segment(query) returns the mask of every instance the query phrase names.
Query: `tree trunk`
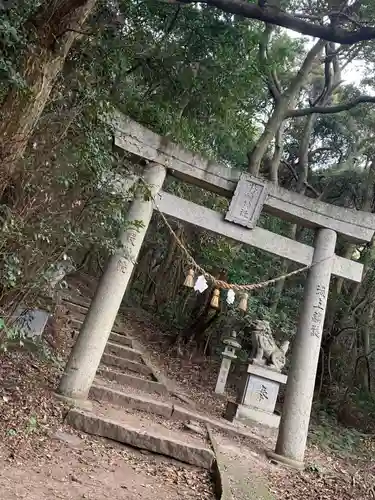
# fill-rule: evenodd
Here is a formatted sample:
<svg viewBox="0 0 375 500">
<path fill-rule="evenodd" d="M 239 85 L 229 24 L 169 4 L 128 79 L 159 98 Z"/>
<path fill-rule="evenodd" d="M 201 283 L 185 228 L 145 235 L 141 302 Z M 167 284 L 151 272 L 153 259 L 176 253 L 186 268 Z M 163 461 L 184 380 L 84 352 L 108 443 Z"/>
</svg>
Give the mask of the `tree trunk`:
<svg viewBox="0 0 375 500">
<path fill-rule="evenodd" d="M 177 248 L 177 240 L 171 235 L 166 254 L 162 259 L 156 269 L 152 274 L 150 270 L 150 281 L 151 281 L 147 306 L 154 306 L 156 303 L 156 311 L 161 306 L 174 298 L 173 293 L 175 289 L 174 285 L 175 271 L 174 262 L 173 262 Z M 178 238 L 181 238 L 182 228 L 178 227 L 175 232 Z"/>
<path fill-rule="evenodd" d="M 340 277 L 335 277 L 331 286 L 331 292 L 328 300 L 326 314 L 325 322 L 325 326 L 324 330 L 329 337 L 332 333 L 336 312 L 337 302 L 340 296 L 344 282 L 344 279 Z M 343 253 L 343 257 L 350 260 L 356 245 L 349 243 L 345 245 L 345 250 Z"/>
<path fill-rule="evenodd" d="M 2 184 L 0 192 L 4 190 L 7 182 L 13 175 L 19 161 L 22 157 L 28 142 L 47 103 L 53 86 L 57 76 L 62 69 L 67 55 L 72 45 L 79 35 L 77 31 L 82 30 L 82 26 L 94 8 L 97 0 L 63 0 L 58 2 L 52 0 L 43 3 L 36 15 L 29 22 L 35 36 L 35 42 L 31 43 L 20 72 L 27 85 L 27 92 L 23 89 L 11 89 L 5 99 L 0 109 L 0 157 L 2 168 Z"/>
<path fill-rule="evenodd" d="M 276 104 L 274 110 L 267 123 L 264 130 L 256 144 L 248 159 L 248 170 L 251 175 L 258 176 L 260 171 L 261 163 L 272 141 L 280 128 L 281 124 L 285 117 L 285 115 L 289 105 L 289 99 L 281 98 Z"/>
<path fill-rule="evenodd" d="M 300 145 L 299 152 L 298 169 L 299 173 L 297 182 L 296 191 L 299 193 L 304 194 L 306 189 L 306 184 L 308 180 L 309 153 L 309 146 L 312 134 L 317 117 L 316 113 L 306 117 L 303 133 L 302 139 Z"/>
<path fill-rule="evenodd" d="M 308 156 L 310 140 L 316 118 L 316 115 L 310 115 L 306 120 L 303 132 L 303 136 L 301 142 L 299 150 L 299 160 L 298 164 L 299 168 L 299 172 L 296 191 L 301 194 L 305 194 L 308 175 Z M 277 310 L 279 302 L 285 286 L 285 278 L 276 283 L 275 288 L 275 294 L 271 306 L 271 311 L 274 315 Z M 292 224 L 289 231 L 288 237 L 296 241 L 298 228 L 297 224 Z M 284 262 L 282 269 L 282 274 L 288 274 L 290 266 L 288 262 Z M 273 170 L 275 167 L 273 164 Z"/>
<path fill-rule="evenodd" d="M 284 120 L 280 125 L 275 137 L 275 144 L 273 157 L 271 163 L 270 180 L 276 185 L 278 185 L 278 176 L 279 168 L 283 153 L 284 147 L 284 132 L 286 127 L 286 123 Z"/>
<path fill-rule="evenodd" d="M 363 185 L 364 198 L 361 210 L 365 212 L 372 212 L 373 196 L 375 181 L 375 160 L 373 160 L 369 166 L 368 175 Z M 375 246 L 375 238 L 373 238 L 367 250 L 364 254 L 362 261 L 364 268 L 363 273 L 363 277 L 362 282 L 355 284 L 350 293 L 351 298 L 350 302 L 351 306 L 355 303 L 361 289 L 362 285 L 372 261 L 372 250 Z"/>
<path fill-rule="evenodd" d="M 275 314 L 277 310 L 279 302 L 283 292 L 285 284 L 285 277 L 276 283 L 274 297 L 271 304 L 270 309 L 272 314 Z M 288 237 L 294 240 L 296 239 L 297 224 L 292 224 L 290 227 Z M 286 274 L 289 272 L 289 268 L 290 264 L 286 261 L 284 261 L 281 271 L 281 274 Z"/>
<path fill-rule="evenodd" d="M 293 107 L 297 97 L 303 86 L 306 82 L 316 57 L 321 51 L 326 42 L 319 40 L 310 50 L 306 56 L 302 65 L 295 77 L 292 80 L 288 88 L 276 101 L 274 110 L 265 126 L 264 130 L 248 158 L 248 169 L 249 173 L 255 176 L 259 175 L 261 163 L 268 149 L 280 128 L 281 125 L 287 114 L 289 107 Z"/>
<path fill-rule="evenodd" d="M 372 305 L 367 309 L 366 314 L 367 315 L 366 322 L 362 329 L 363 357 L 364 355 L 361 372 L 361 384 L 363 388 L 367 391 L 371 391 L 371 375 L 368 356 L 370 352 L 370 335 L 371 329 L 373 322 L 374 308 L 374 304 L 370 304 Z"/>
</svg>

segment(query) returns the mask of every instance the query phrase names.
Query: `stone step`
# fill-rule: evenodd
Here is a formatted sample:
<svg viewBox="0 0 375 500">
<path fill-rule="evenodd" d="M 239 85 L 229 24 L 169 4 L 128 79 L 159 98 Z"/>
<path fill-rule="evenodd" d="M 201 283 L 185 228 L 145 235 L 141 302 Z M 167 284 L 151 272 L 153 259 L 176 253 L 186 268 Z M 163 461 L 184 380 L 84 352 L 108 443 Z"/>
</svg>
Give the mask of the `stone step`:
<svg viewBox="0 0 375 500">
<path fill-rule="evenodd" d="M 105 350 L 106 353 L 110 354 L 126 359 L 140 363 L 143 362 L 142 358 L 142 354 L 141 352 L 129 347 L 116 344 L 111 342 L 107 342 Z"/>
<path fill-rule="evenodd" d="M 127 374 L 117 371 L 105 368 L 99 370 L 99 375 L 108 380 L 113 381 L 120 385 L 125 386 L 130 386 L 134 388 L 148 393 L 167 394 L 168 392 L 167 388 L 162 384 L 158 382 Z"/>
<path fill-rule="evenodd" d="M 73 303 L 68 301 L 64 301 L 64 306 L 68 308 L 71 313 L 74 313 L 78 316 L 76 317 L 81 317 L 83 314 L 83 318 L 87 313 L 88 309 L 88 307 L 83 305 Z"/>
<path fill-rule="evenodd" d="M 117 369 L 129 370 L 143 375 L 148 376 L 152 375 L 152 370 L 146 365 L 142 361 L 142 363 L 135 362 L 127 359 L 110 354 L 105 352 L 102 357 L 101 360 L 102 365 L 104 365 L 119 368 Z"/>
<path fill-rule="evenodd" d="M 132 347 L 133 343 L 132 339 L 123 334 L 118 334 L 113 332 L 110 334 L 109 341 L 111 342 L 120 344 L 125 346 Z"/>
<path fill-rule="evenodd" d="M 143 394 L 135 394 L 122 390 L 117 390 L 111 387 L 104 385 L 100 379 L 96 379 L 90 390 L 90 398 L 99 401 L 103 401 L 129 409 L 133 409 L 150 413 L 168 418 L 172 416 L 173 407 L 171 403 L 164 402 Z"/>
<path fill-rule="evenodd" d="M 83 323 L 85 317 L 82 315 L 79 316 L 81 317 L 77 317 L 75 316 L 70 318 L 71 322 L 75 325 L 76 325 L 76 328 L 79 329 Z M 123 330 L 121 326 L 115 324 L 112 329 L 111 331 L 112 333 L 123 334 Z"/>
<path fill-rule="evenodd" d="M 61 297 L 62 303 L 65 306 L 69 308 L 70 305 L 75 306 L 80 306 L 80 307 L 88 309 L 90 307 L 91 301 L 90 299 L 84 296 L 80 296 L 80 295 L 66 293 Z"/>
<path fill-rule="evenodd" d="M 105 380 L 96 378 L 92 391 L 89 396 L 97 401 L 105 401 L 126 408 L 138 410 L 172 419 L 173 421 L 186 422 L 195 421 L 219 430 L 225 434 L 234 437 L 242 436 L 256 442 L 262 441 L 261 433 L 255 433 L 250 431 L 248 426 L 229 423 L 224 419 L 220 419 L 200 413 L 189 408 L 180 405 L 169 399 L 170 395 L 161 399 L 161 396 L 153 396 L 137 392 L 136 390 L 107 386 Z M 276 435 L 271 434 L 267 435 L 267 439 L 276 439 Z M 259 431 L 259 426 L 254 428 Z"/>
<path fill-rule="evenodd" d="M 199 439 L 179 429 L 173 430 L 151 420 L 137 415 L 125 414 L 123 409 L 110 408 L 95 404 L 92 412 L 81 410 L 75 408 L 69 411 L 66 419 L 68 424 L 80 431 L 110 439 L 127 445 L 170 457 L 182 462 L 210 470 L 215 460 L 213 452 L 208 448 L 204 439 Z"/>
</svg>

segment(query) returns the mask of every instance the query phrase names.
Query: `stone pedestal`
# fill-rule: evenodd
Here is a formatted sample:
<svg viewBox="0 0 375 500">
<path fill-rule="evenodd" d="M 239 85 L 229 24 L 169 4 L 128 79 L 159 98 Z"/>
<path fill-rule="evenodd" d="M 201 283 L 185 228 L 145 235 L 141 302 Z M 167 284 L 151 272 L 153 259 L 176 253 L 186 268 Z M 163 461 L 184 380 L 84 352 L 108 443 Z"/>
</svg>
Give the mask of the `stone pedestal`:
<svg viewBox="0 0 375 500">
<path fill-rule="evenodd" d="M 280 416 L 275 414 L 274 411 L 279 390 L 280 384 L 285 384 L 287 380 L 287 376 L 263 366 L 259 366 L 255 364 L 249 364 L 246 377 L 243 388 L 240 392 L 237 403 L 228 402 L 225 418 L 231 421 L 236 419 L 246 423 L 246 420 L 251 421 L 255 421 L 264 425 L 277 428 L 279 426 Z"/>
</svg>

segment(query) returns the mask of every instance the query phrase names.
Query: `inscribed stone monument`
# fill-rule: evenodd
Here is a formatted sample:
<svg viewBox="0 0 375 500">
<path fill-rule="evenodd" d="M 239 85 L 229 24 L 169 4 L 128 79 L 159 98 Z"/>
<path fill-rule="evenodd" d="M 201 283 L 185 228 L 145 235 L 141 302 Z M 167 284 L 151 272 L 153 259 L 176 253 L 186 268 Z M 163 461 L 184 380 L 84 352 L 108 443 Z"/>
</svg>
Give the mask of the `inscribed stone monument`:
<svg viewBox="0 0 375 500">
<path fill-rule="evenodd" d="M 13 327 L 19 332 L 22 337 L 33 339 L 33 340 L 41 337 L 47 322 L 50 315 L 49 313 L 43 310 L 37 309 L 25 309 L 19 306 L 16 310 L 13 316 L 14 320 Z"/>
<path fill-rule="evenodd" d="M 229 210 L 226 215 L 225 219 L 229 221 L 252 229 L 256 224 L 262 210 L 265 199 L 267 195 L 266 189 L 266 185 L 257 179 L 241 176 L 230 204 Z"/>
</svg>

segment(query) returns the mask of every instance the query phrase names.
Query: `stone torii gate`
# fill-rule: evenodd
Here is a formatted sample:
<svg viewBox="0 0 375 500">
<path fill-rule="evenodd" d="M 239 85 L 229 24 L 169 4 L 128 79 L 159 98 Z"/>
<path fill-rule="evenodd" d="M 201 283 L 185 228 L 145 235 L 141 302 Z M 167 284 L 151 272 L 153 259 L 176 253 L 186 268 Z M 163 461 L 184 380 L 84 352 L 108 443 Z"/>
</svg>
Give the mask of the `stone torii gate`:
<svg viewBox="0 0 375 500">
<path fill-rule="evenodd" d="M 308 271 L 303 303 L 294 344 L 278 438 L 275 452 L 269 453 L 270 458 L 299 467 L 303 466 L 313 395 L 331 274 L 356 282 L 361 282 L 363 267 L 360 263 L 334 255 L 337 233 L 354 243 L 370 242 L 375 232 L 375 217 L 371 214 L 334 206 L 288 191 L 268 182 L 253 178 L 235 169 L 227 168 L 189 152 L 122 115 L 117 115 L 113 123 L 115 146 L 150 161 L 144 172 L 144 181 L 150 185 L 152 194 L 157 200 L 158 208 L 165 214 L 306 266 L 313 265 Z M 131 204 L 127 217 L 127 221 L 142 221 L 143 226 L 137 230 L 131 227 L 123 231 L 121 238 L 123 249 L 110 258 L 99 284 L 62 378 L 59 390 L 60 394 L 79 403 L 86 400 L 128 284 L 154 208 L 152 199 L 145 200 L 141 191 Z M 219 213 L 162 191 L 162 186 L 167 174 L 210 191 L 232 198 L 230 208 L 225 218 Z M 313 247 L 271 232 L 256 226 L 257 219 L 262 211 L 316 230 L 316 235 Z"/>
</svg>

